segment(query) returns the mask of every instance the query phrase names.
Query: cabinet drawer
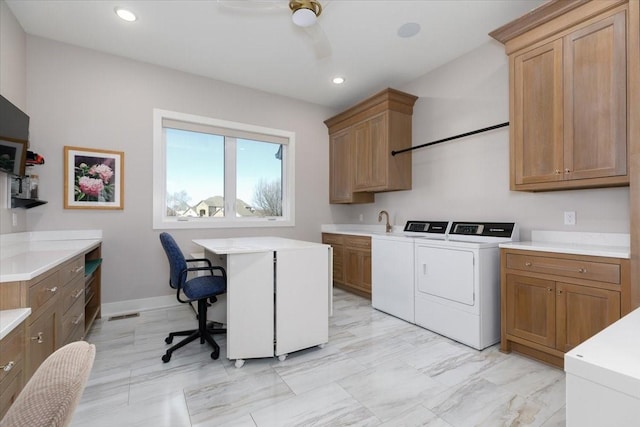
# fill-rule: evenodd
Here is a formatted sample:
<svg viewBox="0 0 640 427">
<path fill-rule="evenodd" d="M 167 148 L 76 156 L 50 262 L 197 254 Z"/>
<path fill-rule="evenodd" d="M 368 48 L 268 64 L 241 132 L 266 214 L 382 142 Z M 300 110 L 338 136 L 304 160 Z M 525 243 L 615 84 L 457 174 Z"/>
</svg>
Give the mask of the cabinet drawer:
<svg viewBox="0 0 640 427">
<path fill-rule="evenodd" d="M 79 256 L 63 264 L 59 269 L 60 279 L 60 284 L 65 285 L 78 277 L 84 276 L 84 256 Z"/>
<path fill-rule="evenodd" d="M 0 419 L 2 418 L 18 396 L 23 387 L 22 386 L 23 381 L 22 378 L 22 372 L 16 372 L 12 377 L 8 377 L 7 380 L 1 383 L 0 392 Z"/>
<path fill-rule="evenodd" d="M 78 299 L 67 312 L 63 315 L 62 326 L 62 342 L 66 344 L 66 343 L 70 342 L 69 337 L 74 333 L 77 328 L 81 326 L 84 331 L 84 302 L 82 299 Z"/>
<path fill-rule="evenodd" d="M 84 285 L 84 277 L 78 277 L 70 283 L 64 286 L 63 292 L 62 303 L 62 313 L 66 313 L 69 309 L 76 301 L 80 299 L 84 301 L 85 286 Z"/>
<path fill-rule="evenodd" d="M 539 273 L 552 274 L 552 275 L 577 278 L 619 284 L 621 280 L 620 265 L 598 262 L 574 260 L 558 258 L 513 254 L 507 254 L 507 268 Z"/>
<path fill-rule="evenodd" d="M 62 289 L 61 288 L 58 271 L 56 271 L 38 282 L 30 286 L 29 291 L 29 300 L 28 304 L 32 311 L 30 317 L 31 319 L 35 319 L 41 314 L 41 309 L 51 300 L 61 293 Z"/>
<path fill-rule="evenodd" d="M 355 248 L 370 250 L 371 248 L 371 238 L 364 236 L 354 236 L 348 235 L 350 236 L 344 236 L 344 245 L 348 247 Z"/>
<path fill-rule="evenodd" d="M 323 233 L 322 236 L 322 241 L 324 244 L 335 245 L 342 245 L 343 243 L 343 235 L 335 234 L 331 234 Z"/>
<path fill-rule="evenodd" d="M 4 389 L 6 385 L 4 382 L 7 378 L 11 377 L 14 372 L 22 369 L 22 363 L 24 356 L 24 324 L 21 324 L 13 331 L 3 339 L 0 342 L 0 366 L 4 367 L 0 369 L 0 389 Z"/>
</svg>

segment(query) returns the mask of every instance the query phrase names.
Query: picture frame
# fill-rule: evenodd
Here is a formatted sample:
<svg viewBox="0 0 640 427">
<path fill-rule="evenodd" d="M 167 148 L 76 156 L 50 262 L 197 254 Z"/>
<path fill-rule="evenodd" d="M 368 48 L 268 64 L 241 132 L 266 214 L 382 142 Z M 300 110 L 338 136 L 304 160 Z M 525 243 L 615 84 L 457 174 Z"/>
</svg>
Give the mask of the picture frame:
<svg viewBox="0 0 640 427">
<path fill-rule="evenodd" d="M 64 146 L 64 209 L 107 209 L 120 210 L 124 209 L 124 152 L 80 147 Z"/>
</svg>

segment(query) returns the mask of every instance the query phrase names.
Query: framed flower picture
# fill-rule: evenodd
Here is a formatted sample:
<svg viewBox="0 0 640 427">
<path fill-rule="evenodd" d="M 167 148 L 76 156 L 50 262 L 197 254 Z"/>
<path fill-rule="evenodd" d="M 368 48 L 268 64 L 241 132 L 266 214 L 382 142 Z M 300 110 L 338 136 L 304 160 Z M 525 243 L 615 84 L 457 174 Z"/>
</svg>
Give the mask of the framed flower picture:
<svg viewBox="0 0 640 427">
<path fill-rule="evenodd" d="M 124 209 L 124 171 L 123 167 L 124 161 L 124 152 L 65 146 L 64 151 L 64 209 Z"/>
</svg>

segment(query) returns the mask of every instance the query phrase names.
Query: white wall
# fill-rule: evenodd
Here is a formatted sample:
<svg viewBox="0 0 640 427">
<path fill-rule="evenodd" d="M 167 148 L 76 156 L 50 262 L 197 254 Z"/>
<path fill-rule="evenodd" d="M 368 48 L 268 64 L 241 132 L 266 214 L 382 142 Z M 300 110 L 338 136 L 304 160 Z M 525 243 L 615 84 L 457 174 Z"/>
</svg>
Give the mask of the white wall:
<svg viewBox="0 0 640 427">
<path fill-rule="evenodd" d="M 521 240 L 529 239 L 531 229 L 574 231 L 629 232 L 629 187 L 533 193 L 509 191 L 509 133 L 507 127 L 413 151 L 413 190 L 376 194 L 376 204 L 344 206 L 332 206 L 333 220 L 339 223 L 357 223 L 361 213 L 365 223 L 377 223 L 378 212 L 382 209 L 388 210 L 395 225 L 403 225 L 408 219 L 449 220 L 517 221 L 521 227 Z M 466 55 L 398 89 L 419 96 L 413 114 L 413 146 L 509 121 L 508 104 L 508 63 L 502 44 L 490 42 Z M 578 223 L 574 226 L 564 226 L 563 211 L 576 211 Z"/>
<path fill-rule="evenodd" d="M 26 35 L 13 14 L 4 1 L 0 0 L 0 94 L 6 98 L 19 108 L 28 113 L 26 109 Z M 8 176 L 4 173 L 0 173 L 0 234 L 23 231 L 26 229 L 26 212 L 22 209 L 9 210 L 8 195 Z M 16 215 L 16 226 L 13 226 L 12 213 Z"/>
<path fill-rule="evenodd" d="M 323 121 L 336 112 L 326 108 L 147 64 L 72 46 L 33 36 L 27 36 L 27 103 L 31 116 L 31 145 L 46 158 L 46 164 L 37 169 L 40 176 L 39 196 L 50 203 L 28 211 L 29 230 L 103 229 L 103 301 L 107 303 L 173 294 L 169 291 L 167 261 L 158 239 L 159 230 L 152 230 L 152 110 L 157 108 L 287 130 L 296 132 L 296 226 L 292 228 L 177 230 L 171 231 L 186 254 L 197 249 L 190 239 L 252 235 L 274 235 L 320 241 L 320 225 L 331 221 L 328 201 L 328 136 Z M 64 145 L 123 151 L 125 155 L 125 201 L 123 211 L 79 210 L 63 210 L 63 149 Z"/>
</svg>

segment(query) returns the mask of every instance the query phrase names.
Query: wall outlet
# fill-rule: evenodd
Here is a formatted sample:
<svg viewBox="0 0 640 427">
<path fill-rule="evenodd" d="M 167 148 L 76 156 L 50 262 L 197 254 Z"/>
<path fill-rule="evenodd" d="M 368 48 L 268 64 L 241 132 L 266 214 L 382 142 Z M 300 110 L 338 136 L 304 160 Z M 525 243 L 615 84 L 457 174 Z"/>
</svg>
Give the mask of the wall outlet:
<svg viewBox="0 0 640 427">
<path fill-rule="evenodd" d="M 576 212 L 574 211 L 565 211 L 564 214 L 564 224 L 567 225 L 575 225 L 576 223 Z"/>
<path fill-rule="evenodd" d="M 364 216 L 361 212 L 359 215 L 359 221 L 362 222 L 363 222 L 364 218 Z"/>
</svg>

